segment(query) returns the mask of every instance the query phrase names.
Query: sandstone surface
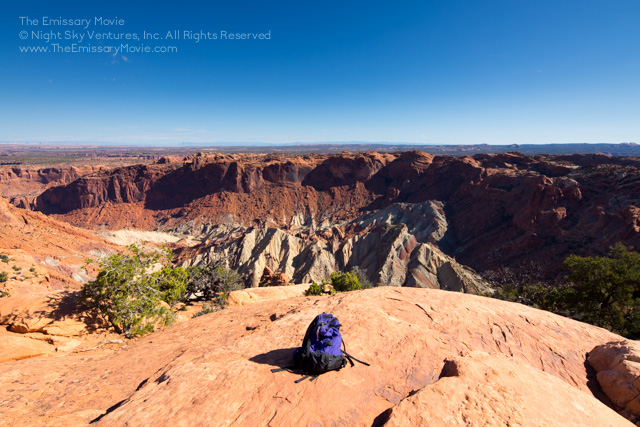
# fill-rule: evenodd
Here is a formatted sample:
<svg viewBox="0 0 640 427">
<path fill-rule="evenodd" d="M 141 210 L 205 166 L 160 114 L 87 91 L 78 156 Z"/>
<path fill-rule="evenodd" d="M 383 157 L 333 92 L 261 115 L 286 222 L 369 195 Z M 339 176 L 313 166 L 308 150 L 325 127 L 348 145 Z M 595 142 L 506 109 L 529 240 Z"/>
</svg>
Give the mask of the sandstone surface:
<svg viewBox="0 0 640 427">
<path fill-rule="evenodd" d="M 589 376 L 586 354 L 595 347 L 621 338 L 605 330 L 521 305 L 460 293 L 426 289 L 386 287 L 322 297 L 300 297 L 230 308 L 175 325 L 131 343 L 111 354 L 80 353 L 63 357 L 25 359 L 0 364 L 0 425 L 86 425 L 90 422 L 106 426 L 139 425 L 379 425 L 388 420 L 391 426 L 429 420 L 429 425 L 481 424 L 538 425 L 563 425 L 570 418 L 575 425 L 632 425 L 593 397 L 595 379 Z M 293 348 L 299 346 L 309 322 L 321 312 L 331 312 L 340 319 L 347 350 L 372 366 L 356 365 L 296 384 L 299 375 L 286 372 L 272 373 L 270 369 L 291 365 Z M 552 411 L 558 411 L 558 419 L 549 418 Z"/>
<path fill-rule="evenodd" d="M 32 291 L 15 296 L 0 298 L 0 325 L 6 325 L 7 329 L 13 332 L 23 334 L 34 332 L 41 332 L 49 335 L 70 336 L 81 335 L 87 333 L 86 324 L 83 320 L 85 314 L 80 311 L 76 302 L 76 293 L 60 291 L 47 293 L 42 291 L 36 293 Z"/>
<path fill-rule="evenodd" d="M 480 425 L 536 426 L 630 426 L 629 422 L 621 417 L 611 416 L 611 409 L 588 393 L 578 390 L 552 375 L 503 355 L 491 355 L 478 351 L 447 359 L 439 380 L 408 397 L 391 409 L 386 426 L 425 426 L 438 425 L 457 426 Z"/>
<path fill-rule="evenodd" d="M 0 363 L 17 360 L 46 355 L 50 355 L 55 353 L 55 347 L 44 341 L 0 330 Z"/>
<path fill-rule="evenodd" d="M 302 284 L 300 285 L 283 286 L 260 288 L 249 288 L 242 290 L 234 291 L 230 292 L 227 300 L 228 306 L 239 306 L 261 302 L 287 299 L 290 298 L 304 296 L 305 292 L 309 289 L 309 284 Z"/>
</svg>

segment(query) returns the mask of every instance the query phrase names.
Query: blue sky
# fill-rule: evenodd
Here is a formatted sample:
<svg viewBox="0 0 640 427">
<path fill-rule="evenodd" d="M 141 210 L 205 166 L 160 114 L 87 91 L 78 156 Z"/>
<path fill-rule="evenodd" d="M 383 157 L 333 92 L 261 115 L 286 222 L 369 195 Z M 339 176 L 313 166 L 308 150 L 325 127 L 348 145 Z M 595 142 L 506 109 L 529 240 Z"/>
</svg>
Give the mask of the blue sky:
<svg viewBox="0 0 640 427">
<path fill-rule="evenodd" d="M 155 1 L 4 1 L 0 7 L 0 142 L 100 142 L 126 144 L 339 142 L 343 141 L 396 142 L 435 144 L 590 143 L 640 142 L 640 2 L 636 0 L 530 0 L 322 1 L 185 1 L 172 3 Z M 71 46 L 72 40 L 35 40 L 33 31 L 85 34 L 85 40 L 77 45 L 110 46 L 176 46 L 174 53 L 49 53 L 20 52 L 26 46 Z M 270 33 L 270 40 L 95 40 L 89 41 L 87 31 L 166 35 L 167 31 L 193 32 Z M 91 20 L 90 27 L 43 25 L 42 17 Z M 95 17 L 125 19 L 122 26 L 95 26 Z M 24 24 L 22 16 L 40 20 L 37 26 Z"/>
</svg>

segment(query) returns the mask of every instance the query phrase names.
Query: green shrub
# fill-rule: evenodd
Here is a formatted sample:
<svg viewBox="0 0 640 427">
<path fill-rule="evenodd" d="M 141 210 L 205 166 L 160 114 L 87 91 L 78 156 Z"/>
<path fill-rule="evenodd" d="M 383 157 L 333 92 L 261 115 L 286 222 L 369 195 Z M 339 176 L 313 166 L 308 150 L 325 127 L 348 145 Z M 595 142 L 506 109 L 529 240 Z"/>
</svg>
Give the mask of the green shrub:
<svg viewBox="0 0 640 427">
<path fill-rule="evenodd" d="M 171 266 L 171 252 L 165 249 L 161 251 L 146 251 L 134 245 L 128 247 L 133 254 L 115 254 L 99 262 L 99 271 L 96 279 L 84 285 L 81 291 L 81 299 L 91 311 L 107 319 L 118 331 L 123 333 L 128 337 L 145 334 L 153 331 L 157 323 L 169 324 L 174 318 L 173 313 L 162 304 L 163 302 L 170 305 L 182 300 L 184 296 L 187 273 L 183 268 Z"/>
<path fill-rule="evenodd" d="M 7 255 L 2 254 L 1 256 L 0 254 L 0 261 L 1 261 L 5 263 L 9 263 L 10 259 Z"/>
<path fill-rule="evenodd" d="M 15 266 L 12 266 L 12 269 L 15 271 L 20 271 L 21 269 L 21 267 L 17 266 L 13 265 Z"/>
<path fill-rule="evenodd" d="M 323 295 L 324 291 L 324 285 L 322 284 L 318 284 L 315 282 L 313 282 L 305 293 L 305 296 L 319 296 Z"/>
<path fill-rule="evenodd" d="M 9 297 L 10 295 L 8 291 L 4 291 L 0 292 L 0 298 Z"/>
<path fill-rule="evenodd" d="M 631 251 L 623 245 L 619 243 L 610 249 L 609 257 L 583 257 L 571 255 L 564 261 L 563 266 L 571 272 L 566 278 L 572 287 L 572 292 L 567 297 L 567 306 L 571 313 L 572 317 L 605 328 L 633 339 L 640 337 L 640 253 Z"/>
<path fill-rule="evenodd" d="M 356 273 L 362 273 L 359 269 L 354 272 L 353 268 L 351 272 L 333 272 L 330 277 L 329 281 L 324 280 L 320 284 L 313 282 L 305 293 L 306 296 L 320 296 L 326 294 L 333 294 L 337 293 L 364 289 Z M 329 291 L 324 291 L 328 285 L 331 285 Z M 372 285 L 367 281 L 365 286 L 369 287 Z"/>
<path fill-rule="evenodd" d="M 0 272 L 0 283 L 6 282 L 8 279 L 8 274 L 5 272 Z"/>
<path fill-rule="evenodd" d="M 31 267 L 29 270 L 30 272 L 35 273 L 36 271 L 35 267 Z"/>
<path fill-rule="evenodd" d="M 358 290 L 362 290 L 362 285 L 354 273 L 346 272 L 332 272 L 330 279 L 330 283 L 336 292 L 344 292 Z"/>
<path fill-rule="evenodd" d="M 213 263 L 203 266 L 194 266 L 187 269 L 189 277 L 186 287 L 186 301 L 214 301 L 215 304 L 221 307 L 225 307 L 229 292 L 242 289 L 243 285 L 239 275 L 233 270 L 227 269 L 222 264 Z"/>
</svg>

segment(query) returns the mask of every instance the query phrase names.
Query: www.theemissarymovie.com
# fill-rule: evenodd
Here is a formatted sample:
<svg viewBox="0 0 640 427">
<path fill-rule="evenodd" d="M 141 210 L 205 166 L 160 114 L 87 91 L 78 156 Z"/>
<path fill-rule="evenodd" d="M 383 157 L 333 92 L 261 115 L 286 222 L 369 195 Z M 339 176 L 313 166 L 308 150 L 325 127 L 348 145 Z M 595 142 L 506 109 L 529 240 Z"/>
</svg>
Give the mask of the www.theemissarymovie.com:
<svg viewBox="0 0 640 427">
<path fill-rule="evenodd" d="M 262 41 L 271 40 L 271 30 L 260 32 L 241 32 L 225 30 L 211 31 L 201 30 L 168 29 L 164 31 L 125 31 L 126 20 L 118 17 L 110 18 L 99 17 L 83 18 L 42 17 L 20 16 L 19 21 L 22 28 L 18 35 L 22 42 L 19 46 L 20 52 L 27 53 L 171 53 L 178 52 L 178 46 L 180 42 L 200 43 L 202 41 Z"/>
</svg>

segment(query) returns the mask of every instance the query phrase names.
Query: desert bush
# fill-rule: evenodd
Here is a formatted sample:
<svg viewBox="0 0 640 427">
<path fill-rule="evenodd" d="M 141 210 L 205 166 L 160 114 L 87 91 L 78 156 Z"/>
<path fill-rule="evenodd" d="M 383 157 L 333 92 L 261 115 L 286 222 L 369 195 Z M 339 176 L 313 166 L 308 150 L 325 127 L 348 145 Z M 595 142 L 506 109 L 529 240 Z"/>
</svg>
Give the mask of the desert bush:
<svg viewBox="0 0 640 427">
<path fill-rule="evenodd" d="M 145 334 L 154 330 L 156 324 L 160 323 L 167 324 L 174 320 L 173 314 L 166 304 L 171 305 L 183 299 L 187 277 L 187 273 L 183 268 L 171 266 L 171 251 L 164 249 L 160 251 L 147 251 L 131 244 L 128 248 L 132 254 L 118 254 L 110 256 L 99 263 L 99 271 L 95 280 L 85 284 L 81 290 L 81 301 L 92 311 L 108 320 L 118 331 L 123 333 L 128 337 Z"/>
<path fill-rule="evenodd" d="M 357 275 L 358 272 L 362 274 L 362 273 L 359 269 L 354 272 L 352 268 L 352 272 L 333 272 L 330 277 L 329 281 L 323 280 L 320 284 L 313 282 L 305 293 L 306 296 L 320 296 L 326 294 L 332 294 L 356 290 L 360 290 L 364 288 Z M 369 287 L 372 285 L 367 281 L 365 287 Z M 325 290 L 328 285 L 331 285 L 328 291 Z"/>
<path fill-rule="evenodd" d="M 3 283 L 7 281 L 8 279 L 8 274 L 5 272 L 0 272 L 0 283 Z"/>
<path fill-rule="evenodd" d="M 186 295 L 185 300 L 190 301 L 212 301 L 217 305 L 221 307 L 226 306 L 226 302 L 229 292 L 243 288 L 243 283 L 239 275 L 233 270 L 228 269 L 219 263 L 213 263 L 203 266 L 194 266 L 187 269 L 189 278 L 186 287 Z"/>
<path fill-rule="evenodd" d="M 21 267 L 15 265 L 11 267 L 13 268 L 12 269 L 15 271 L 20 271 L 21 269 Z"/>
<path fill-rule="evenodd" d="M 323 295 L 324 291 L 324 284 L 319 284 L 315 282 L 313 282 L 305 293 L 305 296 L 319 296 Z"/>
<path fill-rule="evenodd" d="M 0 261 L 4 262 L 5 263 L 9 263 L 10 259 L 7 255 L 3 254 L 1 255 L 0 256 Z"/>
<path fill-rule="evenodd" d="M 357 276 L 353 273 L 349 272 L 333 272 L 330 277 L 330 283 L 336 292 L 344 292 L 358 290 L 362 290 L 362 285 L 359 280 Z"/>
</svg>

